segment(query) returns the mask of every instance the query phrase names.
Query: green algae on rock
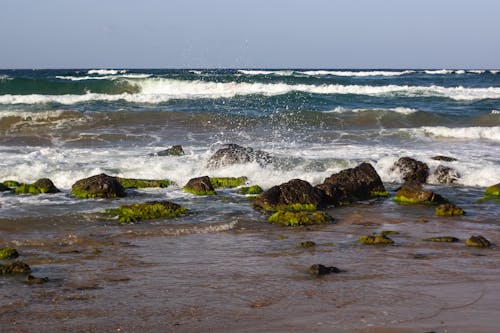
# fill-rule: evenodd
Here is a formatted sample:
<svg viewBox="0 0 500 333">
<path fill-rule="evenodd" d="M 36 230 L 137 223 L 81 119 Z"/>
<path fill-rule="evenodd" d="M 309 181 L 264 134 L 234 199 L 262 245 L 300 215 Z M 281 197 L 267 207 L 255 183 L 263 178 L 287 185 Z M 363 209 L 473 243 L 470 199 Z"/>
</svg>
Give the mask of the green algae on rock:
<svg viewBox="0 0 500 333">
<path fill-rule="evenodd" d="M 179 205 L 168 201 L 149 201 L 151 202 L 137 203 L 130 205 L 121 206 L 115 209 L 110 209 L 105 212 L 113 215 L 117 215 L 120 222 L 136 222 L 147 219 L 170 218 L 179 216 L 186 212 L 186 209 Z"/>
<path fill-rule="evenodd" d="M 257 195 L 263 192 L 263 189 L 258 185 L 254 185 L 252 186 L 239 188 L 238 193 L 245 195 Z"/>
<path fill-rule="evenodd" d="M 453 204 L 449 203 L 447 204 L 440 204 L 435 210 L 435 214 L 438 216 L 460 216 L 466 213 L 459 207 Z"/>
<path fill-rule="evenodd" d="M 331 223 L 333 219 L 329 215 L 324 212 L 320 211 L 278 211 L 271 215 L 268 219 L 269 222 L 280 224 L 287 226 L 297 226 L 310 225 Z"/>
<path fill-rule="evenodd" d="M 244 176 L 240 177 L 210 177 L 210 181 L 213 187 L 216 188 L 234 188 L 245 184 L 248 180 L 248 178 Z"/>
<path fill-rule="evenodd" d="M 297 244 L 298 249 L 299 248 L 308 248 L 315 247 L 316 245 L 316 243 L 312 241 L 304 241 Z"/>
<path fill-rule="evenodd" d="M 390 194 L 386 191 L 371 191 L 370 194 L 371 197 L 374 198 L 380 197 L 381 198 L 389 198 L 390 196 Z"/>
<path fill-rule="evenodd" d="M 91 177 L 79 180 L 73 185 L 71 190 L 71 194 L 78 198 L 82 199 L 93 198 L 110 198 L 125 197 L 126 195 L 125 189 L 123 187 L 116 177 L 109 176 L 103 173 Z"/>
<path fill-rule="evenodd" d="M 31 273 L 31 269 L 29 265 L 21 261 L 13 261 L 15 262 L 8 263 L 4 265 L 0 264 L 0 275 L 25 274 L 27 274 Z"/>
<path fill-rule="evenodd" d="M 487 188 L 486 187 L 485 196 L 499 196 L 500 198 L 500 183 L 493 185 Z"/>
<path fill-rule="evenodd" d="M 12 248 L 0 248 L 0 259 L 11 259 L 15 258 L 19 256 L 19 254 L 16 249 Z"/>
<path fill-rule="evenodd" d="M 3 185 L 10 187 L 16 187 L 21 185 L 21 183 L 17 181 L 13 180 L 7 180 L 3 182 Z"/>
<path fill-rule="evenodd" d="M 202 176 L 204 177 L 199 177 L 190 179 L 187 184 L 183 187 L 183 191 L 196 195 L 213 195 L 217 194 L 208 176 Z"/>
<path fill-rule="evenodd" d="M 141 179 L 125 178 L 117 177 L 117 179 L 120 183 L 125 189 L 132 188 L 154 188 L 156 187 L 161 188 L 165 188 L 174 184 L 176 184 L 175 183 L 167 179 L 160 180 L 152 179 Z"/>
<path fill-rule="evenodd" d="M 51 180 L 47 178 L 40 178 L 35 183 L 31 184 L 21 184 L 15 188 L 15 194 L 34 194 L 32 195 L 47 193 L 56 193 L 60 192 Z"/>
<path fill-rule="evenodd" d="M 363 244 L 368 245 L 384 245 L 393 244 L 394 242 L 392 239 L 384 235 L 365 235 L 358 238 L 358 241 Z"/>
<path fill-rule="evenodd" d="M 458 242 L 459 240 L 458 238 L 450 236 L 438 236 L 436 237 L 425 238 L 421 240 L 423 241 L 428 242 Z"/>
<path fill-rule="evenodd" d="M 393 200 L 398 203 L 405 204 L 420 204 L 433 205 L 445 203 L 448 203 L 448 201 L 440 195 L 433 192 L 424 190 L 421 184 L 415 183 L 405 183 L 397 192 Z"/>
<path fill-rule="evenodd" d="M 474 235 L 467 239 L 465 243 L 468 246 L 473 247 L 486 248 L 491 246 L 491 244 L 485 237 L 478 235 L 479 236 Z"/>
</svg>

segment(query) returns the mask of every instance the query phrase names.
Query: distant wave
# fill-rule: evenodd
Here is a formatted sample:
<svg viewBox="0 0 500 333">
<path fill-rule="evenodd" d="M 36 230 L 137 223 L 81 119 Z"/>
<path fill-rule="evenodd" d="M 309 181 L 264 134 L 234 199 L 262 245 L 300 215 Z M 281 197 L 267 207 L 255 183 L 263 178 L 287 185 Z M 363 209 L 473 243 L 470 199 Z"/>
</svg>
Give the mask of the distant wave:
<svg viewBox="0 0 500 333">
<path fill-rule="evenodd" d="M 486 70 L 466 70 L 460 69 L 456 70 L 442 69 L 440 70 L 424 70 L 425 75 L 426 74 L 433 75 L 446 75 L 455 74 L 459 75 L 464 74 L 483 74 L 487 72 Z M 499 71 L 497 71 L 491 70 L 490 73 L 495 74 Z"/>
<path fill-rule="evenodd" d="M 110 75 L 123 74 L 127 72 L 127 70 L 122 70 L 104 69 L 92 69 L 88 71 L 87 74 L 92 75 Z"/>
<path fill-rule="evenodd" d="M 327 111 L 323 111 L 323 113 L 346 113 L 351 112 L 355 113 L 366 112 L 375 112 L 379 111 L 384 112 L 393 112 L 401 114 L 406 115 L 412 114 L 418 112 L 419 110 L 411 108 L 401 107 L 392 108 L 388 109 L 351 109 L 340 107 L 335 108 L 335 109 Z"/>
<path fill-rule="evenodd" d="M 124 78 L 133 79 L 138 79 L 147 78 L 152 76 L 152 74 L 143 74 L 137 73 L 139 74 L 124 74 L 116 75 L 118 74 L 113 74 L 102 76 L 56 76 L 57 79 L 66 80 L 76 81 L 91 80 L 115 80 Z"/>
<path fill-rule="evenodd" d="M 30 104 L 49 103 L 72 104 L 93 101 L 116 101 L 123 100 L 128 102 L 149 103 L 159 103 L 175 99 L 205 99 L 231 98 L 237 96 L 253 95 L 274 96 L 295 92 L 318 94 L 342 94 L 409 97 L 440 97 L 468 101 L 486 99 L 500 99 L 500 87 L 476 88 L 429 86 L 386 85 L 382 86 L 329 84 L 321 85 L 275 83 L 248 83 L 228 82 L 222 83 L 216 82 L 194 81 L 159 78 L 148 78 L 128 81 L 139 88 L 140 93 L 103 94 L 97 93 L 88 93 L 80 95 L 43 95 L 39 94 L 23 95 L 0 95 L 0 104 Z"/>
<path fill-rule="evenodd" d="M 303 71 L 298 73 L 313 76 L 324 76 L 328 75 L 337 76 L 351 76 L 358 77 L 379 76 L 397 76 L 411 74 L 416 72 L 414 70 L 396 71 L 341 71 L 319 70 L 315 70 L 313 71 Z"/>
<path fill-rule="evenodd" d="M 0 80 L 11 80 L 12 78 L 7 75 L 0 75 Z"/>
<path fill-rule="evenodd" d="M 276 71 L 268 70 L 238 70 L 238 73 L 246 75 L 269 75 L 286 76 L 290 76 L 294 74 L 294 70 L 274 70 Z"/>
<path fill-rule="evenodd" d="M 488 127 L 474 127 L 452 128 L 441 126 L 434 127 L 422 127 L 419 129 L 414 130 L 417 131 L 422 131 L 423 133 L 437 137 L 453 138 L 460 139 L 483 139 L 495 141 L 500 141 L 500 126 Z"/>
</svg>

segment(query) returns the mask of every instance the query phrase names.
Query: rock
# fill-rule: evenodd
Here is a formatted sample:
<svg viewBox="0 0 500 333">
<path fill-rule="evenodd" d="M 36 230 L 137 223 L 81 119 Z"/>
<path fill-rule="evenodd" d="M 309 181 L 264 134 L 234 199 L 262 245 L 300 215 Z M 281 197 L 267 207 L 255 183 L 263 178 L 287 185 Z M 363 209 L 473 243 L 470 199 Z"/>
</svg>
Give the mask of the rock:
<svg viewBox="0 0 500 333">
<path fill-rule="evenodd" d="M 3 265 L 0 264 L 0 275 L 22 274 L 28 274 L 32 271 L 29 265 L 23 262 L 19 261 L 15 261 L 10 263 Z"/>
<path fill-rule="evenodd" d="M 484 237 L 479 235 L 479 236 L 474 235 L 467 239 L 465 243 L 467 246 L 474 247 L 486 248 L 491 246 L 491 243 Z"/>
<path fill-rule="evenodd" d="M 336 267 L 328 267 L 321 264 L 313 264 L 308 270 L 309 274 L 319 277 L 320 276 L 326 275 L 332 273 L 339 273 L 343 271 Z"/>
<path fill-rule="evenodd" d="M 312 241 L 303 241 L 305 242 L 301 242 L 296 246 L 299 248 L 308 248 L 315 247 L 316 245 L 316 243 Z"/>
<path fill-rule="evenodd" d="M 401 175 L 403 180 L 406 182 L 410 181 L 420 183 L 425 183 L 429 175 L 429 167 L 424 163 L 416 160 L 409 157 L 402 157 L 395 163 L 391 170 L 399 172 Z"/>
<path fill-rule="evenodd" d="M 434 160 L 441 161 L 450 162 L 457 161 L 457 159 L 456 158 L 445 156 L 440 155 L 436 156 L 430 158 Z"/>
<path fill-rule="evenodd" d="M 237 187 L 243 185 L 248 181 L 247 177 L 241 176 L 243 177 L 210 177 L 210 181 L 212 184 L 214 188 L 232 188 Z"/>
<path fill-rule="evenodd" d="M 51 180 L 47 178 L 40 178 L 35 183 L 31 184 L 21 184 L 15 188 L 15 194 L 33 194 L 52 193 L 56 193 L 61 192 L 55 186 Z"/>
<path fill-rule="evenodd" d="M 0 192 L 9 191 L 13 190 L 12 189 L 6 185 L 5 185 L 2 183 L 0 183 Z"/>
<path fill-rule="evenodd" d="M 46 277 L 41 278 L 32 276 L 33 275 L 28 275 L 27 277 L 26 275 L 25 283 L 30 284 L 41 284 L 45 283 L 49 281 L 50 280 Z"/>
<path fill-rule="evenodd" d="M 17 187 L 21 185 L 21 183 L 17 181 L 11 180 L 7 180 L 3 182 L 3 185 L 13 188 L 11 187 Z"/>
<path fill-rule="evenodd" d="M 107 210 L 107 213 L 118 216 L 120 222 L 136 222 L 147 219 L 170 218 L 176 217 L 186 212 L 186 209 L 177 204 L 167 201 L 149 201 L 151 202 L 135 203 L 131 205 L 120 206 L 119 208 Z"/>
<path fill-rule="evenodd" d="M 433 237 L 422 239 L 422 241 L 431 242 L 458 242 L 459 240 L 458 238 L 450 236 L 436 236 L 438 237 Z"/>
<path fill-rule="evenodd" d="M 252 185 L 254 186 L 247 187 L 243 187 L 238 190 L 238 193 L 245 195 L 255 195 L 260 194 L 264 191 L 263 190 L 259 185 Z"/>
<path fill-rule="evenodd" d="M 441 204 L 437 207 L 436 208 L 435 212 L 437 216 L 460 216 L 466 213 L 459 207 L 453 204 L 449 203 L 446 204 Z"/>
<path fill-rule="evenodd" d="M 262 193 L 255 201 L 255 206 L 268 210 L 314 210 L 325 205 L 325 193 L 321 190 L 314 187 L 306 181 L 298 179 L 294 179 L 278 186 L 274 186 Z"/>
<path fill-rule="evenodd" d="M 271 215 L 268 219 L 269 222 L 280 224 L 287 226 L 299 226 L 321 224 L 331 223 L 333 219 L 329 215 L 324 212 L 320 211 L 278 211 Z"/>
<path fill-rule="evenodd" d="M 181 145 L 175 145 L 165 150 L 160 151 L 152 155 L 163 156 L 181 156 L 185 154 L 183 149 Z"/>
<path fill-rule="evenodd" d="M 79 180 L 75 183 L 72 187 L 71 193 L 78 198 L 110 198 L 125 197 L 126 195 L 125 191 L 123 187 L 116 177 L 109 176 L 103 173 L 91 177 Z"/>
<path fill-rule="evenodd" d="M 396 193 L 395 197 L 393 199 L 395 202 L 407 204 L 435 204 L 448 203 L 448 201 L 440 195 L 433 192 L 424 190 L 421 184 L 417 183 L 405 183 Z"/>
<path fill-rule="evenodd" d="M 16 249 L 12 248 L 1 248 L 0 251 L 0 259 L 11 259 L 15 258 L 19 256 L 19 254 Z"/>
<path fill-rule="evenodd" d="M 266 152 L 258 150 L 255 150 L 249 147 L 243 147 L 236 144 L 226 144 L 225 147 L 218 150 L 211 156 L 208 162 L 208 168 L 218 168 L 231 165 L 255 162 L 262 166 L 269 164 L 274 160 L 271 155 Z"/>
<path fill-rule="evenodd" d="M 166 179 L 162 180 L 146 179 L 139 179 L 125 178 L 117 177 L 118 182 L 122 185 L 124 189 L 133 188 L 153 188 L 157 187 L 161 188 L 165 188 L 175 183 L 171 181 Z"/>
<path fill-rule="evenodd" d="M 202 177 L 194 178 L 189 180 L 188 182 L 183 188 L 184 191 L 192 194 L 199 195 L 215 195 L 216 193 L 214 188 L 208 176 L 204 176 Z"/>
<path fill-rule="evenodd" d="M 384 235 L 364 235 L 366 236 L 362 236 L 357 240 L 361 243 L 367 245 L 384 245 L 393 244 L 394 242 L 392 239 Z"/>
<path fill-rule="evenodd" d="M 489 197 L 488 196 L 496 197 L 494 196 L 500 196 L 500 183 L 493 185 L 487 188 L 486 187 L 485 196 Z"/>
<path fill-rule="evenodd" d="M 447 167 L 440 165 L 439 165 L 436 169 L 433 174 L 434 177 L 437 181 L 438 182 L 442 184 L 451 184 L 457 181 L 460 177 L 459 173 L 453 168 Z"/>
<path fill-rule="evenodd" d="M 362 163 L 356 167 L 344 170 L 325 179 L 324 183 L 315 186 L 326 194 L 327 202 L 333 205 L 337 205 L 354 202 L 361 200 L 366 200 L 375 197 L 387 197 L 388 195 L 382 182 L 379 176 L 371 164 L 367 163 Z"/>
</svg>

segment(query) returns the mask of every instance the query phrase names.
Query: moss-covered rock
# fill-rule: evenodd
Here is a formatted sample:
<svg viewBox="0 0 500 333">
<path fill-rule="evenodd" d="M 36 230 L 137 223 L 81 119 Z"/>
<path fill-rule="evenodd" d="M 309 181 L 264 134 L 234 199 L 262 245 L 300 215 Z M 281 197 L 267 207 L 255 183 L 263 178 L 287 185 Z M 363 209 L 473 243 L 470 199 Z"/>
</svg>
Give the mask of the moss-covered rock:
<svg viewBox="0 0 500 333">
<path fill-rule="evenodd" d="M 272 215 L 267 220 L 274 223 L 281 224 L 287 226 L 297 226 L 310 225 L 331 223 L 333 219 L 329 215 L 324 212 L 320 211 L 278 211 Z"/>
<path fill-rule="evenodd" d="M 91 177 L 79 180 L 72 186 L 71 194 L 72 194 L 78 198 L 86 199 L 84 198 L 110 198 L 125 197 L 126 193 L 124 188 L 121 184 L 116 177 L 109 176 L 103 173 L 103 174 L 96 175 Z"/>
<path fill-rule="evenodd" d="M 245 195 L 257 195 L 262 193 L 263 191 L 263 189 L 258 185 L 254 185 L 252 186 L 239 188 L 238 193 Z"/>
<path fill-rule="evenodd" d="M 19 254 L 16 249 L 12 248 L 0 248 L 0 259 L 11 259 L 15 258 L 19 256 Z"/>
<path fill-rule="evenodd" d="M 3 185 L 7 186 L 13 188 L 11 187 L 16 187 L 21 185 L 21 183 L 17 181 L 13 180 L 7 180 L 3 182 Z"/>
<path fill-rule="evenodd" d="M 468 246 L 473 247 L 486 248 L 491 246 L 491 244 L 485 237 L 478 235 L 479 236 L 474 235 L 467 239 L 465 243 Z"/>
<path fill-rule="evenodd" d="M 6 185 L 5 185 L 2 183 L 0 183 L 0 192 L 9 191 L 13 190 L 12 189 Z"/>
<path fill-rule="evenodd" d="M 180 156 L 184 155 L 184 151 L 182 146 L 180 145 L 174 145 L 167 149 L 160 151 L 157 153 L 156 153 L 152 155 L 163 156 Z"/>
<path fill-rule="evenodd" d="M 208 176 L 202 176 L 204 177 L 199 177 L 191 179 L 188 182 L 183 188 L 183 191 L 193 194 L 198 195 L 213 195 L 217 194 Z"/>
<path fill-rule="evenodd" d="M 315 247 L 316 245 L 316 243 L 312 241 L 304 241 L 297 244 L 298 249 L 299 248 L 308 248 Z"/>
<path fill-rule="evenodd" d="M 166 179 L 162 180 L 146 179 L 139 179 L 125 178 L 117 177 L 117 179 L 120 183 L 125 189 L 132 188 L 153 188 L 157 187 L 161 188 L 165 188 L 174 184 L 172 181 Z"/>
<path fill-rule="evenodd" d="M 213 187 L 216 188 L 234 188 L 243 185 L 248 181 L 247 177 L 241 176 L 243 177 L 210 177 L 210 183 L 211 181 Z"/>
<path fill-rule="evenodd" d="M 429 242 L 458 242 L 459 240 L 458 238 L 450 236 L 436 236 L 438 237 L 433 237 L 422 239 L 422 241 Z"/>
<path fill-rule="evenodd" d="M 419 204 L 434 205 L 439 204 L 448 203 L 448 201 L 440 195 L 433 192 L 424 190 L 421 184 L 415 183 L 405 183 L 396 193 L 395 197 L 393 199 L 395 202 L 403 204 Z"/>
<path fill-rule="evenodd" d="M 441 204 L 437 207 L 436 208 L 435 212 L 437 216 L 460 216 L 466 213 L 459 207 L 453 204 L 447 203 L 449 204 Z"/>
<path fill-rule="evenodd" d="M 31 184 L 21 184 L 15 188 L 15 193 L 18 194 L 34 194 L 32 195 L 47 193 L 56 193 L 60 192 L 51 180 L 47 178 L 40 178 L 35 183 Z"/>
<path fill-rule="evenodd" d="M 31 273 L 31 269 L 29 265 L 23 262 L 19 261 L 16 261 L 2 265 L 0 263 L 0 275 L 23 274 L 27 274 Z"/>
<path fill-rule="evenodd" d="M 306 181 L 298 179 L 294 179 L 277 186 L 274 186 L 267 190 L 257 197 L 254 203 L 255 207 L 267 210 L 282 210 L 282 207 L 289 207 L 293 205 L 313 205 L 315 208 L 322 207 L 326 204 L 325 197 L 325 193 L 321 190 L 314 187 Z"/>
<path fill-rule="evenodd" d="M 336 267 L 328 267 L 324 265 L 320 264 L 315 264 L 311 266 L 310 266 L 308 270 L 309 274 L 317 277 L 333 273 L 339 273 L 343 271 Z"/>
<path fill-rule="evenodd" d="M 110 209 L 106 212 L 112 215 L 117 215 L 120 222 L 136 222 L 147 219 L 170 218 L 176 217 L 186 212 L 186 209 L 179 205 L 168 201 L 150 201 L 152 202 L 136 203 L 129 205 L 121 206 L 115 209 Z"/>
<path fill-rule="evenodd" d="M 358 241 L 363 244 L 368 245 L 387 245 L 395 243 L 392 239 L 384 235 L 365 235 L 358 238 Z"/>
<path fill-rule="evenodd" d="M 382 198 L 386 198 L 390 197 L 390 194 L 386 191 L 371 191 L 370 194 L 371 197 L 374 198 L 378 197 Z"/>
<path fill-rule="evenodd" d="M 485 195 L 486 196 L 495 196 L 500 197 L 500 183 L 498 183 L 498 184 L 490 186 L 491 187 L 486 188 Z"/>
</svg>

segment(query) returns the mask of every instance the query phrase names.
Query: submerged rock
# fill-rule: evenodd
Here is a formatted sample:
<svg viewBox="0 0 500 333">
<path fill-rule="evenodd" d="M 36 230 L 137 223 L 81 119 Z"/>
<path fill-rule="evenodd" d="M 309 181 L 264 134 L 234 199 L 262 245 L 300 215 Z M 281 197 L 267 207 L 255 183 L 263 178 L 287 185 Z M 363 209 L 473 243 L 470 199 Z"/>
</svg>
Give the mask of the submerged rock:
<svg viewBox="0 0 500 333">
<path fill-rule="evenodd" d="M 19 254 L 16 249 L 12 248 L 0 248 L 0 259 L 11 259 L 15 258 L 19 256 Z"/>
<path fill-rule="evenodd" d="M 393 240 L 385 235 L 365 235 L 358 238 L 358 241 L 363 244 L 368 245 L 387 245 L 392 244 L 395 242 Z"/>
<path fill-rule="evenodd" d="M 277 186 L 274 186 L 262 193 L 255 201 L 255 206 L 267 210 L 281 210 L 285 209 L 292 210 L 314 210 L 325 205 L 325 193 L 321 190 L 314 187 L 306 181 L 298 179 L 294 179 Z M 294 206 L 299 209 L 289 208 Z"/>
<path fill-rule="evenodd" d="M 15 188 L 15 194 L 35 194 L 52 193 L 56 193 L 60 192 L 51 180 L 47 178 L 40 178 L 35 183 L 31 184 L 21 184 Z"/>
<path fill-rule="evenodd" d="M 389 195 L 386 191 L 380 177 L 371 164 L 367 163 L 362 163 L 354 168 L 346 169 L 325 179 L 325 181 L 321 184 L 315 187 L 324 192 L 328 203 L 333 205 L 337 205 L 354 202 L 361 200 L 366 200 L 375 197 L 388 197 Z"/>
<path fill-rule="evenodd" d="M 343 271 L 336 267 L 328 267 L 321 264 L 315 264 L 311 266 L 310 266 L 308 270 L 308 273 L 312 275 L 317 277 L 333 273 L 340 273 Z"/>
<path fill-rule="evenodd" d="M 25 283 L 30 284 L 42 284 L 47 282 L 50 280 L 46 277 L 41 277 L 43 278 L 37 277 L 35 277 L 31 275 L 27 275 L 29 276 L 26 276 Z"/>
<path fill-rule="evenodd" d="M 485 237 L 478 235 L 479 236 L 474 235 L 467 239 L 465 243 L 467 246 L 474 247 L 486 248 L 491 246 L 491 244 Z"/>
<path fill-rule="evenodd" d="M 186 212 L 186 209 L 179 205 L 168 201 L 149 201 L 151 202 L 137 203 L 130 205 L 121 206 L 116 209 L 107 210 L 107 213 L 118 216 L 120 222 L 136 222 L 147 219 L 170 218 L 176 217 Z"/>
<path fill-rule="evenodd" d="M 324 212 L 320 211 L 278 211 L 271 215 L 268 219 L 269 222 L 280 224 L 287 226 L 299 226 L 321 224 L 331 223 L 333 219 L 329 215 Z"/>
<path fill-rule="evenodd" d="M 405 183 L 396 193 L 395 197 L 393 199 L 395 202 L 407 204 L 435 204 L 448 203 L 448 201 L 440 195 L 433 192 L 424 190 L 421 184 L 417 183 Z"/>
<path fill-rule="evenodd" d="M 391 170 L 399 172 L 405 182 L 425 183 L 429 175 L 429 168 L 426 163 L 421 162 L 409 157 L 401 157 L 394 165 Z"/>
<path fill-rule="evenodd" d="M 431 242 L 458 242 L 459 240 L 458 238 L 450 236 L 436 236 L 438 237 L 433 237 L 422 239 L 422 241 Z"/>
<path fill-rule="evenodd" d="M 453 168 L 447 167 L 440 165 L 439 165 L 434 172 L 433 175 L 437 182 L 441 183 L 442 184 L 450 184 L 454 183 L 460 178 L 460 174 Z"/>
<path fill-rule="evenodd" d="M 381 236 L 395 235 L 399 235 L 399 232 L 398 231 L 388 230 L 382 230 L 380 233 Z"/>
<path fill-rule="evenodd" d="M 315 247 L 316 245 L 316 243 L 312 241 L 303 241 L 305 242 L 301 242 L 298 244 L 297 245 L 298 248 L 308 248 Z"/>
<path fill-rule="evenodd" d="M 248 147 L 243 147 L 236 144 L 226 144 L 224 147 L 216 151 L 210 158 L 208 162 L 208 168 L 218 168 L 231 165 L 255 162 L 262 166 L 266 165 L 272 162 L 273 160 L 272 156 L 269 153 Z"/>
<path fill-rule="evenodd" d="M 457 161 L 457 159 L 456 158 L 445 156 L 440 155 L 436 156 L 430 158 L 434 160 L 441 161 L 450 162 Z"/>
<path fill-rule="evenodd" d="M 15 262 L 8 263 L 4 265 L 0 264 L 0 275 L 25 274 L 27 274 L 31 273 L 31 269 L 29 265 L 21 261 L 13 261 Z"/>
<path fill-rule="evenodd" d="M 248 181 L 247 177 L 241 176 L 243 177 L 210 177 L 210 181 L 212 184 L 214 188 L 232 188 L 237 187 L 243 185 Z"/>
<path fill-rule="evenodd" d="M 125 197 L 126 195 L 124 188 L 121 184 L 116 177 L 109 176 L 103 173 L 91 177 L 79 180 L 72 186 L 71 194 L 72 194 L 78 198 L 110 198 Z"/>
<path fill-rule="evenodd" d="M 208 176 L 204 176 L 202 177 L 194 178 L 189 180 L 188 182 L 183 188 L 184 191 L 192 194 L 199 195 L 215 195 L 216 193 L 214 188 Z"/>
<path fill-rule="evenodd" d="M 160 180 L 148 179 L 139 179 L 125 178 L 117 177 L 118 182 L 126 189 L 129 188 L 153 188 L 157 187 L 161 188 L 165 188 L 169 186 L 174 184 L 175 183 L 167 179 Z"/>
<path fill-rule="evenodd" d="M 252 186 L 239 188 L 238 193 L 245 195 L 257 195 L 262 193 L 263 191 L 263 189 L 258 185 L 254 185 Z"/>
<path fill-rule="evenodd" d="M 174 145 L 169 148 L 158 152 L 153 154 L 153 155 L 162 156 L 181 156 L 185 154 L 183 149 L 181 145 Z"/>
<path fill-rule="evenodd" d="M 436 208 L 435 212 L 437 216 L 460 216 L 464 214 L 465 214 L 464 210 L 457 206 L 453 204 L 449 203 L 445 204 L 441 204 L 437 207 Z"/>
</svg>

